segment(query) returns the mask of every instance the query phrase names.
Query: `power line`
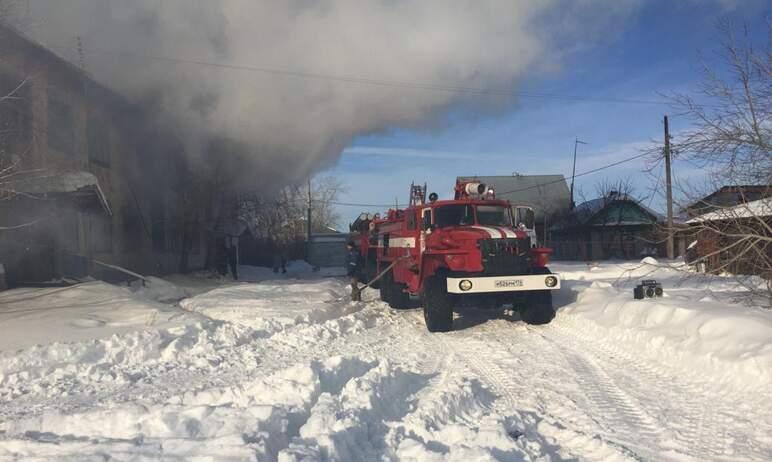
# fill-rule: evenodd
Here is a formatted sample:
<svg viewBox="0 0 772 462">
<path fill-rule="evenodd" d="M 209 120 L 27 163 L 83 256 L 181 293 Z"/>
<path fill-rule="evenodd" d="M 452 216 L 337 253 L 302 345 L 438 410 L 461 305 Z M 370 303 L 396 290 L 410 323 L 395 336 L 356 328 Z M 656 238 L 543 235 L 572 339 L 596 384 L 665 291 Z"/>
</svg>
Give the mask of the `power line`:
<svg viewBox="0 0 772 462">
<path fill-rule="evenodd" d="M 495 90 L 471 87 L 421 82 L 398 81 L 368 78 L 357 76 L 338 75 L 273 68 L 232 63 L 210 61 L 122 51 L 101 50 L 92 48 L 85 50 L 85 54 L 91 53 L 126 56 L 152 60 L 171 62 L 179 64 L 190 64 L 202 66 L 275 75 L 308 79 L 315 79 L 376 86 L 466 94 L 477 96 L 517 96 L 523 98 L 549 99 L 603 103 L 625 104 L 670 105 L 668 101 L 585 96 L 521 91 Z M 70 50 L 66 47 L 50 46 L 64 50 Z"/>
<path fill-rule="evenodd" d="M 576 174 L 575 177 L 580 177 L 588 175 L 632 161 L 646 156 L 650 154 L 649 152 L 644 152 L 637 155 L 609 164 L 590 170 Z M 552 181 L 514 190 L 501 192 L 496 191 L 496 195 L 502 195 L 516 193 L 538 188 L 566 181 L 566 176 L 561 179 Z M 329 204 L 341 206 L 387 208 L 391 208 L 394 204 L 369 204 L 340 202 L 328 202 Z"/>
<path fill-rule="evenodd" d="M 580 177 L 595 173 L 624 163 L 644 157 L 651 153 L 644 152 L 643 153 L 600 167 L 580 173 L 575 175 L 575 177 Z M 495 192 L 498 194 L 509 194 L 538 188 L 544 186 L 559 183 L 566 180 L 565 176 L 563 179 L 539 184 L 524 188 L 502 192 Z"/>
</svg>

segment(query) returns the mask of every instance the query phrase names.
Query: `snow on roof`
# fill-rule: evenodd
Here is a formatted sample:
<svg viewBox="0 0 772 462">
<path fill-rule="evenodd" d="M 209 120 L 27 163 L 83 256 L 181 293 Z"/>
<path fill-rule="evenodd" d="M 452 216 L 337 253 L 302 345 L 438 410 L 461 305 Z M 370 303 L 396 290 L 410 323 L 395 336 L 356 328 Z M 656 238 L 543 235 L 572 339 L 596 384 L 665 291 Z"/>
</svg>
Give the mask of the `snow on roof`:
<svg viewBox="0 0 772 462">
<path fill-rule="evenodd" d="M 74 192 L 90 186 L 99 184 L 96 176 L 89 172 L 83 171 L 69 171 L 67 172 L 48 172 L 26 178 L 21 180 L 14 186 L 17 191 L 28 194 L 36 194 L 59 193 Z"/>
<path fill-rule="evenodd" d="M 735 219 L 739 218 L 762 217 L 772 217 L 772 197 L 769 197 L 750 202 L 739 204 L 735 206 L 721 209 L 698 216 L 691 219 L 686 222 L 688 224 Z"/>
<path fill-rule="evenodd" d="M 86 171 L 35 171 L 16 179 L 7 182 L 6 188 L 17 193 L 29 196 L 44 196 L 49 195 L 83 193 L 95 195 L 104 211 L 111 215 L 112 211 L 95 175 Z"/>
<path fill-rule="evenodd" d="M 663 221 L 664 217 L 657 212 L 649 208 L 633 197 L 627 194 L 617 194 L 604 197 L 597 198 L 579 204 L 575 207 L 574 212 L 581 223 L 584 223 L 590 220 L 594 216 L 608 206 L 616 202 L 632 202 L 647 213 L 654 217 L 659 221 Z M 619 222 L 620 225 L 628 224 L 649 224 L 648 222 L 644 223 L 638 222 L 631 222 L 627 223 Z"/>
</svg>

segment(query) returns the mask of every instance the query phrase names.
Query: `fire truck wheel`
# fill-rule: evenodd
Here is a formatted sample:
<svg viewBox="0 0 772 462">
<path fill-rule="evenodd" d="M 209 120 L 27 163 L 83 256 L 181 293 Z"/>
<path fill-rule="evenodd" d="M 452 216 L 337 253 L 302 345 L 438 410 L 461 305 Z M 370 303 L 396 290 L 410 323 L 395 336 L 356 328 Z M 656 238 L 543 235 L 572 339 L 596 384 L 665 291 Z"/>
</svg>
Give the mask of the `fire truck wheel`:
<svg viewBox="0 0 772 462">
<path fill-rule="evenodd" d="M 380 299 L 385 302 L 390 303 L 392 290 L 391 288 L 393 284 L 392 279 L 392 275 L 391 271 L 384 274 L 380 281 L 380 285 L 379 289 L 380 293 Z"/>
<path fill-rule="evenodd" d="M 452 298 L 447 292 L 446 287 L 445 278 L 441 276 L 433 276 L 425 282 L 422 298 L 423 309 L 425 321 L 427 328 L 430 332 L 447 332 L 452 330 L 453 326 L 453 309 Z"/>
<path fill-rule="evenodd" d="M 552 293 L 549 291 L 534 291 L 529 294 L 526 301 L 526 305 L 521 314 L 523 321 L 531 325 L 537 325 L 548 324 L 555 316 L 555 311 L 552 304 Z"/>
</svg>

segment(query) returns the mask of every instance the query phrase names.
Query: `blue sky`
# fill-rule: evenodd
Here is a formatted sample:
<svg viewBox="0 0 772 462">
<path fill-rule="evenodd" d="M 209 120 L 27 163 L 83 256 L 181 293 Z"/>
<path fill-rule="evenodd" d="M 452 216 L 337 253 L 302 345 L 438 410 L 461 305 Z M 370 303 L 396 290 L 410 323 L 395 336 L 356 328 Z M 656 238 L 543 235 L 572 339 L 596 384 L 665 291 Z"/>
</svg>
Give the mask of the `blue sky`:
<svg viewBox="0 0 772 462">
<path fill-rule="evenodd" d="M 667 106 L 651 104 L 605 103 L 564 99 L 522 97 L 512 109 L 495 117 L 479 118 L 462 110 L 451 111 L 445 126 L 427 131 L 393 130 L 378 135 L 358 137 L 344 153 L 337 164 L 319 175 L 339 177 L 348 190 L 339 198 L 341 202 L 387 204 L 406 201 L 411 181 L 429 183 L 429 189 L 445 197 L 451 193 L 454 177 L 462 175 L 555 174 L 570 175 L 574 138 L 578 137 L 589 144 L 579 147 L 577 172 L 585 171 L 635 155 L 652 140 L 662 140 L 662 116 L 670 113 L 671 132 L 676 133 L 689 125 Z M 548 76 L 540 75 L 522 83 L 520 90 L 526 92 L 646 101 L 661 100 L 660 93 L 690 91 L 699 79 L 700 56 L 710 60 L 717 41 L 716 20 L 728 17 L 738 24 L 747 23 L 760 43 L 764 44 L 765 19 L 771 11 L 762 2 L 746 1 L 673 0 L 645 2 L 603 40 L 563 61 L 560 69 Z M 650 193 L 657 179 L 644 172 L 644 160 L 639 160 L 577 179 L 576 188 L 592 199 L 597 183 L 604 180 L 631 179 L 637 194 L 659 211 L 665 209 L 661 195 Z M 676 178 L 698 181 L 702 173 L 689 164 L 676 162 L 674 168 Z M 344 226 L 362 211 L 379 211 L 379 207 L 339 207 Z"/>
</svg>

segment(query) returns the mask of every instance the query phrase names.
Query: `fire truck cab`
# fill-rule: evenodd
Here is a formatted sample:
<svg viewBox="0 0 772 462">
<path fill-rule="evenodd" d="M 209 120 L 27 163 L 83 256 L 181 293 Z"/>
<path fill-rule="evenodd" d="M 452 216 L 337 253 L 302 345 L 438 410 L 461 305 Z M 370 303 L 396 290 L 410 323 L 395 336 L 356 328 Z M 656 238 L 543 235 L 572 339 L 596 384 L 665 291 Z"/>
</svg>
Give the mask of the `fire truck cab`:
<svg viewBox="0 0 772 462">
<path fill-rule="evenodd" d="M 420 297 L 428 330 L 433 332 L 452 331 L 454 307 L 462 303 L 474 306 L 499 307 L 510 305 L 519 311 L 524 321 L 533 324 L 545 324 L 555 316 L 550 291 L 560 289 L 560 276 L 550 272 L 547 266 L 552 249 L 537 247 L 533 228 L 533 210 L 525 206 L 513 206 L 507 201 L 496 199 L 494 191 L 477 182 L 458 182 L 453 200 L 439 200 L 434 192 L 426 199 L 426 186 L 411 186 L 410 205 L 404 209 L 391 209 L 384 217 L 363 215 L 351 226 L 355 237 L 359 238 L 360 251 L 365 262 L 366 279 L 371 280 L 383 272 L 378 284 L 381 298 L 395 309 L 408 308 L 411 294 Z"/>
</svg>

